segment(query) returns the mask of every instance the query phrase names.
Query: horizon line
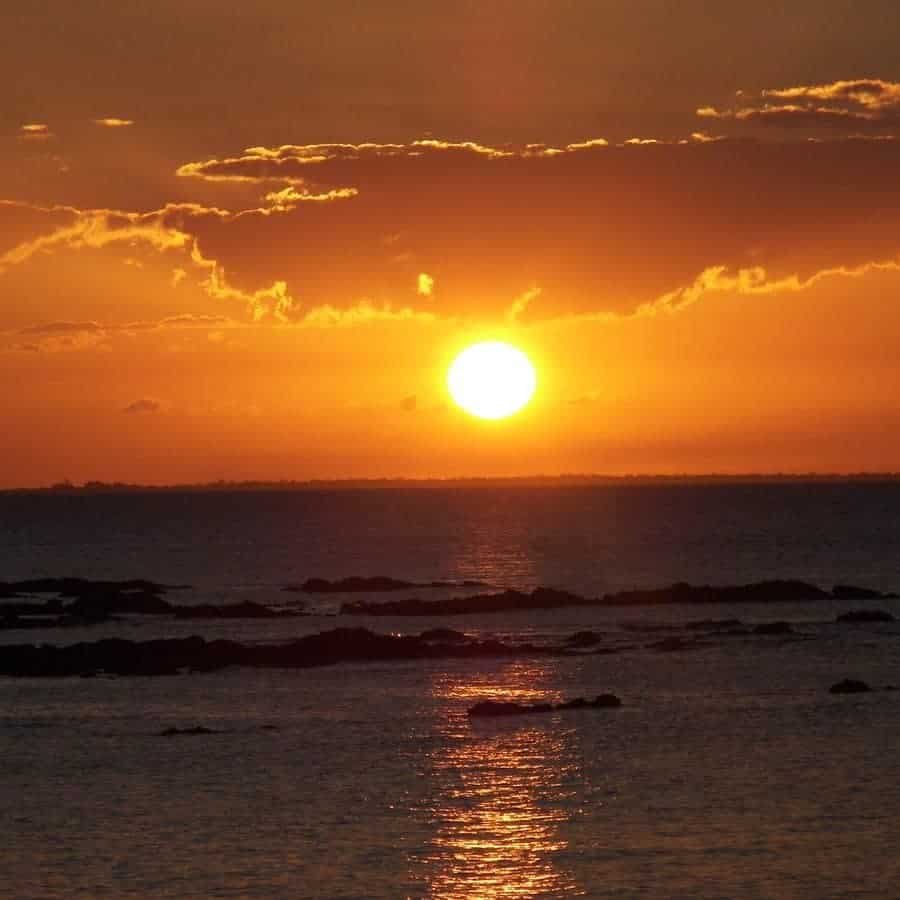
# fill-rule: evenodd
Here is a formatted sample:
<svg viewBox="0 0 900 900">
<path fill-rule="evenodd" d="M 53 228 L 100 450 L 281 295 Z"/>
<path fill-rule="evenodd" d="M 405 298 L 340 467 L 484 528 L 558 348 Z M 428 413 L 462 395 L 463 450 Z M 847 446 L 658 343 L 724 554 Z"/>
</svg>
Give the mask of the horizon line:
<svg viewBox="0 0 900 900">
<path fill-rule="evenodd" d="M 887 482 L 900 481 L 900 472 L 813 472 L 681 473 L 607 475 L 592 473 L 570 473 L 553 475 L 413 477 L 395 476 L 356 478 L 263 479 L 217 480 L 201 482 L 181 482 L 161 484 L 90 480 L 79 484 L 65 480 L 47 485 L 0 487 L 0 493 L 111 493 L 251 491 L 345 489 L 425 488 L 434 487 L 548 486 L 563 485 L 579 486 L 606 485 L 705 483 L 709 484 L 787 482 Z"/>
</svg>

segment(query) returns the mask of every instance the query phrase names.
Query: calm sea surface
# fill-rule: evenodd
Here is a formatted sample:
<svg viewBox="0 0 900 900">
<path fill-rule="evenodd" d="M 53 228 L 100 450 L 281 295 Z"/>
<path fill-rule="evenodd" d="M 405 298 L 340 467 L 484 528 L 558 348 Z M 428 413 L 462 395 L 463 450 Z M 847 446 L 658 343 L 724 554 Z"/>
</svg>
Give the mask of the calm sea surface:
<svg viewBox="0 0 900 900">
<path fill-rule="evenodd" d="M 306 577 L 384 574 L 412 580 L 479 579 L 501 587 L 555 586 L 588 594 L 683 581 L 725 584 L 783 577 L 900 591 L 900 484 L 875 483 L 120 495 L 114 496 L 0 495 L 0 580 L 45 575 L 151 579 L 194 586 L 168 598 L 187 603 L 256 600 L 279 606 L 306 602 L 309 616 L 285 621 L 190 622 L 134 617 L 88 628 L 0 631 L 0 643 L 68 643 L 117 635 L 137 639 L 194 633 L 253 641 L 280 640 L 348 624 L 407 634 L 441 626 L 514 640 L 555 641 L 583 628 L 603 632 L 606 655 L 339 665 L 302 671 L 237 670 L 163 678 L 0 679 L 0 890 L 4 896 L 400 898 L 655 897 L 897 897 L 900 880 L 900 691 L 833 697 L 827 687 L 844 677 L 862 678 L 874 686 L 900 685 L 900 624 L 836 625 L 836 614 L 862 605 L 900 613 L 900 600 L 792 605 L 586 609 L 445 618 L 347 618 L 334 615 L 344 596 L 306 597 L 279 590 Z M 609 691 L 622 697 L 623 708 L 470 723 L 465 709 L 482 698 L 554 701 Z M 662 654 L 648 645 L 700 618 L 793 622 L 795 637 L 709 635 L 696 649 Z M 160 730 L 199 724 L 216 734 L 165 739 Z"/>
</svg>

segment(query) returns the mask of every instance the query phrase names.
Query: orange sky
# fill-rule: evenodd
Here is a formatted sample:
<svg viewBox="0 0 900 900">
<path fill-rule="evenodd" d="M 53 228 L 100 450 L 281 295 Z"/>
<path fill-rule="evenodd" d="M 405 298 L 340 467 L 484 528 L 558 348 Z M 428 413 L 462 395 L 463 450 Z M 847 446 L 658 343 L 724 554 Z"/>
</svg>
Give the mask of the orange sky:
<svg viewBox="0 0 900 900">
<path fill-rule="evenodd" d="M 0 78 L 14 89 L 0 111 L 0 377 L 3 383 L 0 487 L 95 479 L 155 483 L 241 479 L 555 474 L 559 473 L 854 472 L 900 470 L 900 57 L 900 21 L 893 2 L 722 3 L 610 2 L 464 2 L 442 11 L 407 2 L 331 3 L 326 10 L 267 0 L 234 12 L 207 1 L 79 5 L 55 0 L 0 14 L 0 29 L 14 38 L 0 62 Z M 539 371 L 539 392 L 526 411 L 503 423 L 484 423 L 454 409 L 443 380 L 453 354 L 476 339 L 507 338 L 529 352 Z"/>
</svg>

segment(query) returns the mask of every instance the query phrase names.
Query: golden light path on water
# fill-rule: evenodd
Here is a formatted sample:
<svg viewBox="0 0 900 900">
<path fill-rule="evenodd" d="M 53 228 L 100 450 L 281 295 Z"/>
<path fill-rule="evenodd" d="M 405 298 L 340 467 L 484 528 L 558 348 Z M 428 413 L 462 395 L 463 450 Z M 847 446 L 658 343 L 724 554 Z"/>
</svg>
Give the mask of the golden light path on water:
<svg viewBox="0 0 900 900">
<path fill-rule="evenodd" d="M 432 797 L 431 814 L 436 833 L 424 860 L 431 897 L 446 899 L 530 898 L 537 896 L 580 896 L 585 893 L 557 858 L 569 846 L 559 829 L 576 811 L 573 784 L 580 776 L 573 747 L 573 733 L 556 722 L 535 723 L 527 719 L 469 722 L 465 708 L 485 698 L 521 702 L 560 701 L 558 692 L 544 689 L 549 679 L 548 663 L 533 661 L 500 664 L 491 672 L 436 673 L 432 683 L 433 696 L 447 712 L 436 726 L 442 739 L 428 760 L 436 795 Z"/>
</svg>

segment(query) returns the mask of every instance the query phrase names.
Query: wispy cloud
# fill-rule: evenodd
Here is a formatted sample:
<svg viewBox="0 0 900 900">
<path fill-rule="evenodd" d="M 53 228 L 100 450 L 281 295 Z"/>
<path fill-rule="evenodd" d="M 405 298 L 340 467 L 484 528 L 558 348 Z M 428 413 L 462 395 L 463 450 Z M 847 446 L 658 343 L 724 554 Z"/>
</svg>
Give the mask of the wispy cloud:
<svg viewBox="0 0 900 900">
<path fill-rule="evenodd" d="M 143 398 L 132 403 L 122 409 L 121 412 L 128 415 L 136 415 L 158 413 L 162 408 L 160 402 L 156 400 L 147 398 Z"/>
<path fill-rule="evenodd" d="M 93 124 L 102 127 L 115 129 L 128 127 L 134 125 L 134 120 L 114 117 L 92 119 Z"/>
<path fill-rule="evenodd" d="M 712 106 L 702 106 L 695 112 L 700 118 L 744 122 L 755 122 L 789 128 L 824 128 L 852 133 L 900 129 L 900 83 L 876 79 L 851 79 L 819 84 L 790 86 L 763 90 L 755 95 L 739 92 L 736 106 L 722 109 Z"/>
<path fill-rule="evenodd" d="M 417 292 L 420 296 L 429 297 L 432 295 L 435 285 L 435 279 L 427 273 L 423 272 L 418 274 L 417 279 Z"/>
<path fill-rule="evenodd" d="M 55 138 L 55 134 L 50 129 L 49 125 L 42 123 L 27 123 L 20 126 L 19 132 L 18 136 L 20 140 L 33 141 L 40 141 L 51 140 Z"/>
</svg>

